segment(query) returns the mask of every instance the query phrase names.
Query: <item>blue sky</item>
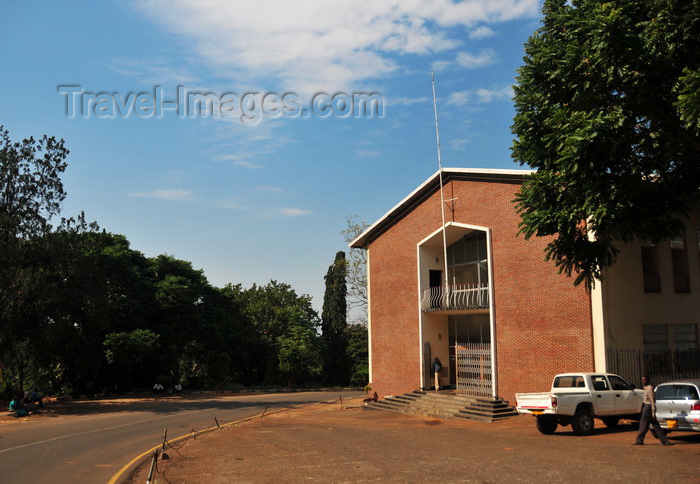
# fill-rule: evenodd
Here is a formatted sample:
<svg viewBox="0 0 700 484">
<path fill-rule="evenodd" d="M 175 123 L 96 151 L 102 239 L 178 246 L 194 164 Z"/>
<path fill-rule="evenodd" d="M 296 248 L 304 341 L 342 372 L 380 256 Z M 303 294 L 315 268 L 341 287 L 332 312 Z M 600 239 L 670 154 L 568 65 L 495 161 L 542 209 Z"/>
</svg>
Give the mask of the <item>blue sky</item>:
<svg viewBox="0 0 700 484">
<path fill-rule="evenodd" d="M 447 167 L 521 168 L 510 159 L 513 84 L 527 38 L 539 25 L 541 6 L 537 0 L 409 1 L 239 1 L 47 2 L 4 0 L 0 6 L 4 75 L 0 77 L 0 120 L 14 140 L 46 134 L 64 138 L 71 153 L 63 181 L 68 192 L 63 216 L 84 212 L 108 231 L 126 235 L 134 248 L 150 256 L 166 253 L 192 262 L 215 285 L 265 283 L 272 279 L 291 284 L 298 293 L 312 295 L 316 309 L 321 307 L 324 288 L 323 277 L 337 250 L 347 250 L 340 234 L 350 213 L 371 224 L 438 169 L 430 71 L 435 70 L 443 165 Z M 296 96 L 300 110 L 317 94 L 380 93 L 382 116 L 300 115 L 301 111 L 257 117 L 256 122 L 242 122 L 236 110 L 229 115 L 185 116 L 167 107 L 160 112 L 113 109 L 117 101 L 130 102 L 137 97 L 174 101 L 179 87 L 189 92 L 207 92 L 236 101 L 246 93 Z M 76 98 L 87 101 L 72 117 L 66 112 Z M 75 98 L 62 85 L 87 94 Z M 87 104 L 90 97 L 101 104 Z"/>
</svg>

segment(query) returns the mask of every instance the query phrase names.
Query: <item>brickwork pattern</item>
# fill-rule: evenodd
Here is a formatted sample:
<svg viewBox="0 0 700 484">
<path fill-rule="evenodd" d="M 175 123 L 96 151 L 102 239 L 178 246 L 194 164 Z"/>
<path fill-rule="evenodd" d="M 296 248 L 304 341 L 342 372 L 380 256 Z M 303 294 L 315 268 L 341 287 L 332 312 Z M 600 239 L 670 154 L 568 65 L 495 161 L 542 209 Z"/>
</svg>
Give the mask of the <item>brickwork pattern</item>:
<svg viewBox="0 0 700 484">
<path fill-rule="evenodd" d="M 512 202 L 520 184 L 494 181 L 450 180 L 445 186 L 445 199 L 454 199 L 453 208 L 446 210 L 446 217 L 454 222 L 489 227 L 492 232 L 492 256 L 495 318 L 497 375 L 499 396 L 513 402 L 515 392 L 548 390 L 553 374 L 566 371 L 593 371 L 591 307 L 589 294 L 582 287 L 574 287 L 572 279 L 559 275 L 553 263 L 544 261 L 544 248 L 547 241 L 537 237 L 528 241 L 517 235 L 519 219 Z M 420 388 L 419 309 L 417 243 L 441 227 L 440 194 L 438 189 L 370 243 L 371 339 L 373 355 L 373 388 L 380 396 L 401 394 Z"/>
</svg>

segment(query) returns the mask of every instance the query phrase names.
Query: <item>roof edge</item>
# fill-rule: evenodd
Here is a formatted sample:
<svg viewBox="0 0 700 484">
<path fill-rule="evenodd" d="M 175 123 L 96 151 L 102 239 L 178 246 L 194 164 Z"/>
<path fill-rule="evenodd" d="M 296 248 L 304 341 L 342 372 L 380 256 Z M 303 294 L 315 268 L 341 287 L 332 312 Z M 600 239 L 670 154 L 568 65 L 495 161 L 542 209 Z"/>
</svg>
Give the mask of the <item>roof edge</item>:
<svg viewBox="0 0 700 484">
<path fill-rule="evenodd" d="M 431 186 L 440 175 L 441 170 L 438 170 L 413 191 L 357 237 L 348 244 L 352 248 L 365 248 L 372 235 L 389 225 L 392 221 L 390 219 L 402 211 L 403 208 L 421 196 L 428 192 Z M 523 179 L 536 171 L 534 170 L 498 169 L 476 168 L 442 168 L 443 175 L 458 175 L 467 176 L 472 175 L 476 178 L 492 178 L 515 179 Z"/>
</svg>

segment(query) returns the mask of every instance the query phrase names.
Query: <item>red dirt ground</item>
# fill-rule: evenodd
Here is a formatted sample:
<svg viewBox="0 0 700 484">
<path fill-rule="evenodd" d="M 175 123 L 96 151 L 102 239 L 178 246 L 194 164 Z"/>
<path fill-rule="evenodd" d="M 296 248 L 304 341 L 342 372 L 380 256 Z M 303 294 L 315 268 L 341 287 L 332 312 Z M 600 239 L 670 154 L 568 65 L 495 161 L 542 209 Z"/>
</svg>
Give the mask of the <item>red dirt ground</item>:
<svg viewBox="0 0 700 484">
<path fill-rule="evenodd" d="M 391 482 L 418 482 L 422 481 L 483 483 L 500 482 L 597 482 L 645 482 L 643 476 L 663 476 L 668 482 L 700 482 L 700 435 L 678 433 L 679 437 L 670 437 L 675 446 L 665 447 L 648 434 L 645 446 L 632 446 L 637 423 L 625 423 L 614 429 L 607 429 L 597 420 L 594 435 L 583 437 L 574 436 L 570 427 L 561 428 L 553 435 L 542 435 L 536 430 L 532 417 L 522 416 L 491 423 L 462 420 L 447 420 L 362 409 L 360 399 L 340 405 L 314 405 L 253 419 L 178 442 L 165 450 L 170 459 L 159 462 L 152 483 L 270 483 L 287 483 L 307 481 L 337 483 L 376 481 Z M 127 483 L 146 483 L 150 466 L 149 458 L 131 476 Z"/>
</svg>

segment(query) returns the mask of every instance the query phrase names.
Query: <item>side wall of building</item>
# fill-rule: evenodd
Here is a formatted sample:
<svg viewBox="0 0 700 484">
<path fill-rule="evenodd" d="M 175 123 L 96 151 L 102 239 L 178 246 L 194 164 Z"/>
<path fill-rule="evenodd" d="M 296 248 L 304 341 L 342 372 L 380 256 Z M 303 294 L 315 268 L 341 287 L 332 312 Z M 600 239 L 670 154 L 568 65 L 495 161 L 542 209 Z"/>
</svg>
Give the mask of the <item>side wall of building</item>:
<svg viewBox="0 0 700 484">
<path fill-rule="evenodd" d="M 689 279 L 689 292 L 677 292 L 674 283 L 674 274 L 671 245 L 669 241 L 660 242 L 656 247 L 660 288 L 659 292 L 645 292 L 644 284 L 642 254 L 642 245 L 639 241 L 619 245 L 620 252 L 616 263 L 605 271 L 605 279 L 602 284 L 602 303 L 605 321 L 605 344 L 607 348 L 643 349 L 643 326 L 648 325 L 694 325 L 697 345 L 697 333 L 700 320 L 700 241 L 698 235 L 700 224 L 700 211 L 696 210 L 690 215 L 684 239 L 687 256 L 687 267 Z M 669 350 L 672 346 L 673 328 L 669 328 Z"/>
<path fill-rule="evenodd" d="M 488 181 L 452 180 L 445 185 L 445 199 L 453 199 L 454 209 L 446 208 L 447 221 L 489 227 L 492 233 L 492 255 L 499 396 L 512 401 L 516 392 L 545 390 L 549 387 L 553 374 L 565 371 L 593 371 L 593 353 L 590 297 L 583 288 L 573 286 L 572 280 L 558 274 L 553 264 L 544 262 L 545 239 L 526 240 L 517 234 L 519 218 L 512 204 L 519 184 Z M 440 193 L 435 192 L 391 226 L 369 245 L 370 259 L 372 386 L 379 396 L 401 394 L 419 388 L 421 367 L 419 333 L 419 310 L 417 243 L 441 226 Z"/>
</svg>

